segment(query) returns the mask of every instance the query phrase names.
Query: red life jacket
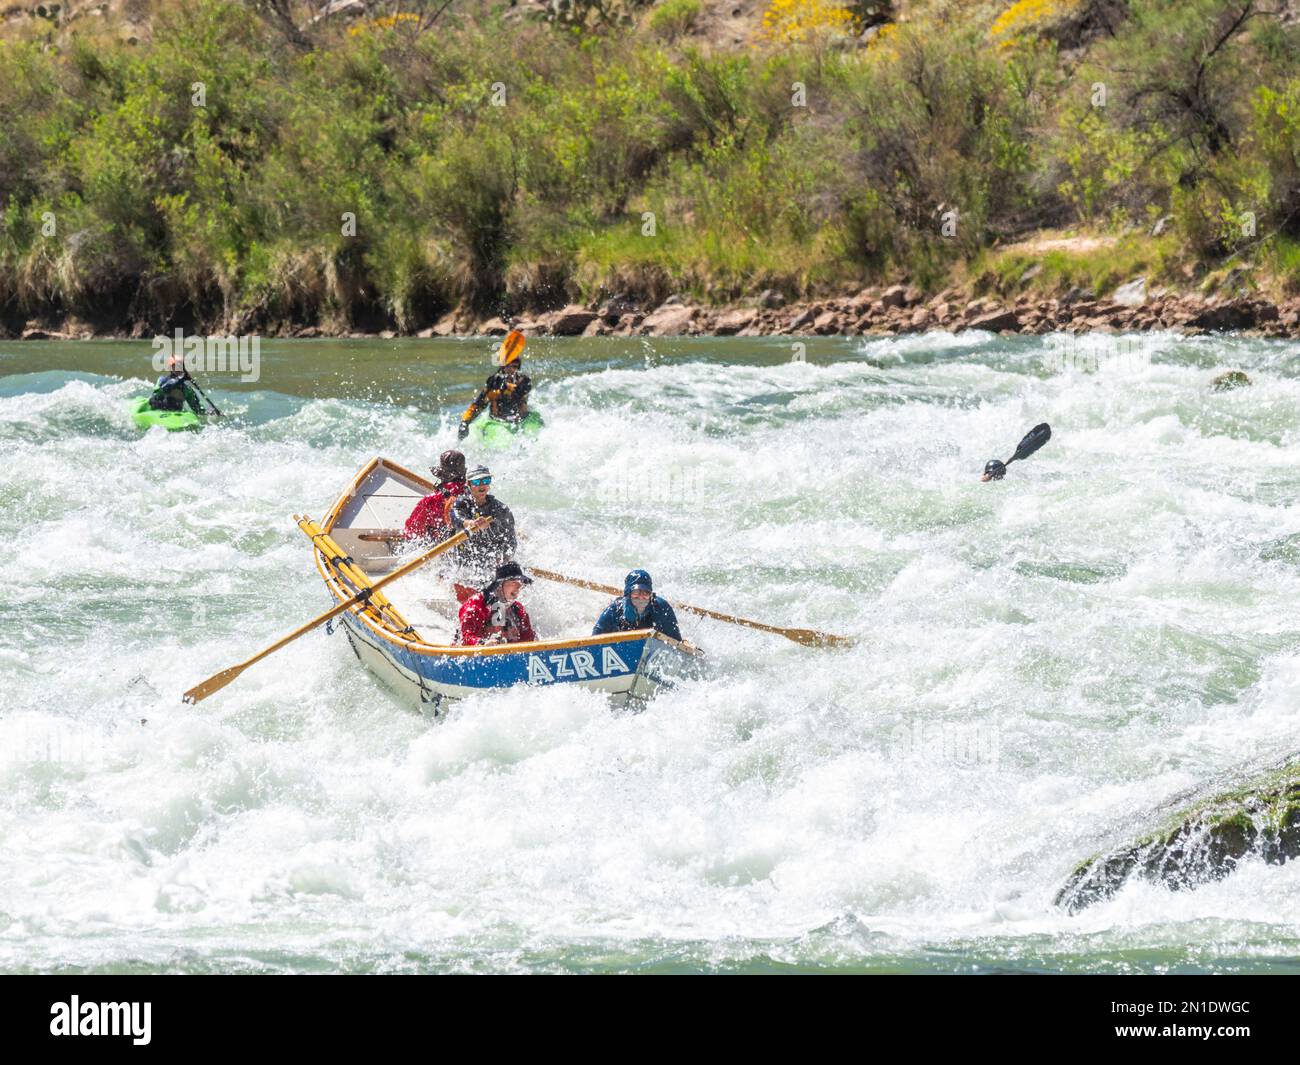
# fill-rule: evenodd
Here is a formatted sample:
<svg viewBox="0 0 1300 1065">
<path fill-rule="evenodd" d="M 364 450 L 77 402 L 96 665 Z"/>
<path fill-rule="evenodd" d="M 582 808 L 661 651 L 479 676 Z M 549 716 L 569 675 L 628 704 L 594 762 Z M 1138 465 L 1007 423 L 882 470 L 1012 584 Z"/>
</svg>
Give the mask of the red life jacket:
<svg viewBox="0 0 1300 1065">
<path fill-rule="evenodd" d="M 405 535 L 407 539 L 426 539 L 443 540 L 451 532 L 450 511 L 455 499 L 467 489 L 464 481 L 446 482 L 434 493 L 424 497 L 418 502 L 405 523 Z"/>
<path fill-rule="evenodd" d="M 507 607 L 494 599 L 490 604 L 483 592 L 479 592 L 464 602 L 459 609 L 459 627 L 455 642 L 460 645 L 470 646 L 480 644 L 487 636 L 499 633 L 505 634 L 506 643 L 533 642 L 536 637 L 527 613 L 522 604 L 516 601 Z"/>
</svg>

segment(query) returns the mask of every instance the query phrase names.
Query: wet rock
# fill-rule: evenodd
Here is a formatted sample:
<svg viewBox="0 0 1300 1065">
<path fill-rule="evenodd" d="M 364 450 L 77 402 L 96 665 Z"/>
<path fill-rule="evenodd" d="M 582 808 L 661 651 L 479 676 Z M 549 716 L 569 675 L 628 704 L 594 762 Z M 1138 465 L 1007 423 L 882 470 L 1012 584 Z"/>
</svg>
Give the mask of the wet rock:
<svg viewBox="0 0 1300 1065">
<path fill-rule="evenodd" d="M 580 306 L 571 304 L 556 312 L 544 317 L 550 332 L 556 336 L 574 336 L 581 335 L 591 322 L 598 317 L 597 313 Z"/>
<path fill-rule="evenodd" d="M 455 312 L 450 312 L 442 317 L 431 327 L 430 332 L 431 336 L 436 337 L 447 337 L 455 334 L 457 318 Z"/>
<path fill-rule="evenodd" d="M 1214 391 L 1227 391 L 1252 385 L 1252 381 L 1245 372 L 1238 370 L 1231 370 L 1218 375 L 1211 382 L 1211 386 Z"/>
<path fill-rule="evenodd" d="M 1014 311 L 1002 310 L 980 315 L 966 323 L 966 328 L 994 332 L 1000 332 L 1004 330 L 1018 330 L 1020 325 L 1019 319 Z"/>
<path fill-rule="evenodd" d="M 1157 831 L 1127 846 L 1095 856 L 1075 868 L 1054 901 L 1073 914 L 1116 893 L 1129 879 L 1138 878 L 1163 884 L 1172 890 L 1188 890 L 1230 875 L 1245 857 L 1256 856 L 1269 864 L 1282 864 L 1300 856 L 1300 757 L 1294 757 L 1234 791 L 1221 793 L 1174 815 Z"/>
<path fill-rule="evenodd" d="M 804 328 L 812 324 L 816 317 L 817 312 L 811 308 L 807 308 L 788 322 L 787 329 L 792 331 Z"/>
<path fill-rule="evenodd" d="M 636 313 L 639 308 L 635 301 L 625 295 L 620 294 L 610 298 L 597 312 L 604 320 L 611 324 L 615 324 L 623 315 Z"/>
<path fill-rule="evenodd" d="M 904 305 L 906 301 L 907 288 L 902 285 L 892 285 L 881 294 L 880 301 L 885 308 L 900 307 Z"/>
<path fill-rule="evenodd" d="M 1207 307 L 1185 320 L 1187 327 L 1214 331 L 1251 329 L 1259 322 L 1260 307 L 1255 303 L 1248 301 L 1236 301 Z M 1269 304 L 1274 318 L 1276 316 L 1276 308 Z"/>
<path fill-rule="evenodd" d="M 1146 300 L 1146 278 L 1142 277 L 1129 282 L 1116 289 L 1111 299 L 1118 304 L 1131 307 L 1143 304 Z"/>
<path fill-rule="evenodd" d="M 813 331 L 819 335 L 830 335 L 843 332 L 844 328 L 839 313 L 832 310 L 827 310 L 816 317 L 812 324 Z"/>
<path fill-rule="evenodd" d="M 663 336 L 668 335 L 683 335 L 688 333 L 690 324 L 696 315 L 694 308 L 666 302 L 644 320 L 637 329 L 641 335 Z"/>
<path fill-rule="evenodd" d="M 724 336 L 737 335 L 751 326 L 757 317 L 757 311 L 742 309 L 728 312 L 722 315 L 717 321 L 714 327 L 715 335 Z"/>
</svg>

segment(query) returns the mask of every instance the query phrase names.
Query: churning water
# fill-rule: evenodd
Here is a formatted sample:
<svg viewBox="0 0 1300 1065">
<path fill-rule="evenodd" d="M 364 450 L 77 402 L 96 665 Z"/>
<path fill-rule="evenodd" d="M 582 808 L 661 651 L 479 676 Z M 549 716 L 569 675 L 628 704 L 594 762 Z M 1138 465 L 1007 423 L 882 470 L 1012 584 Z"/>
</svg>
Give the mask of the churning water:
<svg viewBox="0 0 1300 1065">
<path fill-rule="evenodd" d="M 602 696 L 570 689 L 505 690 L 467 699 L 436 725 L 399 706 L 359 665 L 340 634 L 305 636 L 196 708 L 179 702 L 187 686 L 251 654 L 330 605 L 290 513 L 322 514 L 355 471 L 375 453 L 423 471 L 453 441 L 456 415 L 489 371 L 488 342 L 264 342 L 257 382 L 216 374 L 206 384 L 229 418 L 197 435 L 133 429 L 126 408 L 150 375 L 148 343 L 0 344 L 0 571 L 0 969 L 121 971 L 726 970 L 1296 970 L 1300 953 L 1300 868 L 1249 861 L 1229 879 L 1186 893 L 1140 882 L 1073 918 L 1052 902 L 1076 862 L 1142 832 L 1167 805 L 1242 778 L 1248 767 L 1300 749 L 1300 377 L 1290 344 L 1217 338 L 1012 338 L 976 335 L 807 341 L 807 361 L 792 361 L 790 339 L 531 341 L 525 356 L 548 427 L 528 449 L 486 456 L 526 538 L 520 560 L 613 585 L 637 565 L 670 597 L 776 624 L 819 628 L 859 638 L 853 651 L 817 651 L 759 632 L 683 617 L 685 633 L 709 651 L 713 675 L 657 698 L 643 714 L 613 713 Z M 598 595 L 537 582 L 527 596 L 550 636 L 584 633 L 605 601 Z M 1052 423 L 1054 439 L 1000 483 L 979 484 L 978 471 L 1040 420 Z M 1248 371 L 1252 387 L 1216 394 L 1209 380 L 1230 366 Z"/>
</svg>

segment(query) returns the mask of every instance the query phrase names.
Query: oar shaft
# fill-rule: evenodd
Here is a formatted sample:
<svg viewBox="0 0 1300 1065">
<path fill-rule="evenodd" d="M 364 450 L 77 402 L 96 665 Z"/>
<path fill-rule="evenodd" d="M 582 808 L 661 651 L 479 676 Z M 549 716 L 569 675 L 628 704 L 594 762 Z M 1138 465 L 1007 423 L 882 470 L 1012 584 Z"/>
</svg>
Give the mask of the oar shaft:
<svg viewBox="0 0 1300 1065">
<path fill-rule="evenodd" d="M 807 629 L 780 627 L 675 601 L 673 607 L 688 613 L 779 635 L 800 643 L 810 644 L 823 643 L 844 646 L 853 643 L 849 638 Z M 528 572 L 545 579 L 607 594 L 622 595 L 622 590 L 612 587 L 529 566 Z"/>
<path fill-rule="evenodd" d="M 437 556 L 463 543 L 472 531 L 476 531 L 491 523 L 492 519 L 488 517 L 477 520 L 472 529 L 468 527 L 428 550 L 374 583 L 362 592 L 338 604 L 244 662 L 215 674 L 183 694 L 183 702 L 196 703 L 226 686 L 249 667 L 325 622 L 366 601 L 377 591 L 411 572 Z"/>
</svg>

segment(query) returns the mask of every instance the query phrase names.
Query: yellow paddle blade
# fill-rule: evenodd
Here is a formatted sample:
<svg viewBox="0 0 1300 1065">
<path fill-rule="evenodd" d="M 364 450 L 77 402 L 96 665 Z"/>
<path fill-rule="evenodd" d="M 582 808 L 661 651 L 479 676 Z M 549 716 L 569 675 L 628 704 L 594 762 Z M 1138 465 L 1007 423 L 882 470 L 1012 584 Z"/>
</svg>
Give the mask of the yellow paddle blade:
<svg viewBox="0 0 1300 1065">
<path fill-rule="evenodd" d="M 218 673 L 185 692 L 182 697 L 182 701 L 189 704 L 194 704 L 219 691 L 235 679 L 247 668 L 247 663 L 230 667 Z"/>
<path fill-rule="evenodd" d="M 522 353 L 526 339 L 523 333 L 517 330 L 512 330 L 504 337 L 498 352 L 498 364 L 503 367 L 518 359 Z"/>
</svg>

